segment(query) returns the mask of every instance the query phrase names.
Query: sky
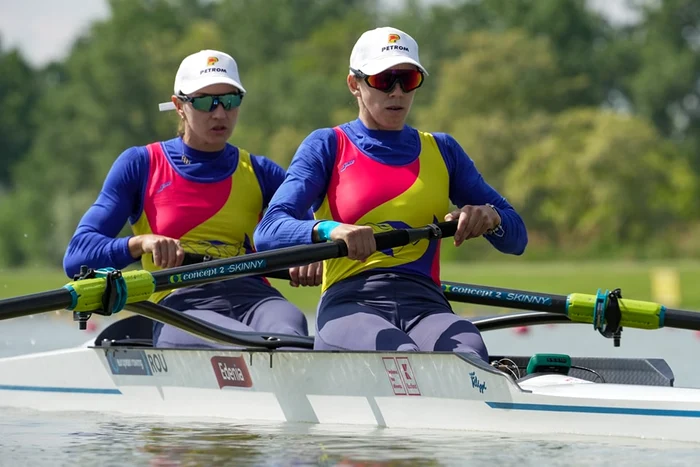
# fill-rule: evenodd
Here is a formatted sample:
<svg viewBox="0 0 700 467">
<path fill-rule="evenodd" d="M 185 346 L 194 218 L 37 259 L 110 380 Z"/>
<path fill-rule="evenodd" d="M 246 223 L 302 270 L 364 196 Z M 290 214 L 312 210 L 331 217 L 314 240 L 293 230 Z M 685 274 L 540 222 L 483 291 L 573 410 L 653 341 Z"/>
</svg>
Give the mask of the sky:
<svg viewBox="0 0 700 467">
<path fill-rule="evenodd" d="M 18 48 L 29 63 L 37 67 L 42 66 L 53 60 L 60 60 L 67 55 L 75 39 L 89 28 L 91 22 L 108 18 L 110 11 L 106 0 L 0 0 L 0 43 L 2 50 Z M 607 13 L 614 21 L 624 22 L 632 19 L 624 6 L 625 0 L 588 0 L 590 5 Z M 377 0 L 390 4 L 399 2 L 402 0 Z M 426 0 L 430 2 L 441 0 Z"/>
<path fill-rule="evenodd" d="M 41 66 L 52 60 L 59 60 L 66 56 L 76 38 L 87 29 L 92 21 L 108 18 L 109 14 L 107 0 L 0 0 L 0 41 L 3 50 L 19 48 L 23 55 L 32 65 Z"/>
</svg>

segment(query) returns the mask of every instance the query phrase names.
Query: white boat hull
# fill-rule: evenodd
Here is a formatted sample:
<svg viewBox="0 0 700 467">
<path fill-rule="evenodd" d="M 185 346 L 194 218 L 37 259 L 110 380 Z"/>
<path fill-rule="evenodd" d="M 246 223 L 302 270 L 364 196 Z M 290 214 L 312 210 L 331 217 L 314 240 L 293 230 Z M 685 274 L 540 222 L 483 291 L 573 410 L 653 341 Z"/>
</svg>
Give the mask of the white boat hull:
<svg viewBox="0 0 700 467">
<path fill-rule="evenodd" d="M 615 436 L 700 442 L 700 389 L 622 384 L 600 384 L 561 375 L 545 375 L 516 383 L 506 375 L 481 362 L 454 353 L 390 353 L 362 352 L 163 350 L 114 347 L 99 348 L 87 347 L 0 359 L 0 406 L 55 411 L 91 411 L 154 416 L 192 417 L 205 420 L 215 419 L 379 426 L 403 428 L 465 430 L 479 432 Z"/>
</svg>

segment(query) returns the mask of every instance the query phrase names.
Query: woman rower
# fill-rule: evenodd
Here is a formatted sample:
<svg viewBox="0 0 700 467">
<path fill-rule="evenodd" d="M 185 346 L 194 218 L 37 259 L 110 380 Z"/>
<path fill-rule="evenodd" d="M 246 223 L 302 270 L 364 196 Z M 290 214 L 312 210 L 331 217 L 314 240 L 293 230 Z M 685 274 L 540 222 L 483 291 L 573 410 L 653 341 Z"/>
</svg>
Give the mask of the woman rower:
<svg viewBox="0 0 700 467">
<path fill-rule="evenodd" d="M 227 142 L 234 130 L 245 93 L 235 60 L 227 54 L 213 50 L 203 50 L 184 58 L 177 72 L 171 101 L 161 105 L 161 110 L 176 110 L 180 118 L 179 134 L 176 138 L 143 146 L 132 147 L 123 152 L 111 167 L 98 198 L 82 218 L 64 256 L 64 270 L 71 277 L 84 265 L 92 268 L 113 267 L 120 270 L 139 259 L 146 270 L 177 267 L 182 264 L 186 253 L 214 258 L 233 257 L 254 252 L 253 231 L 269 201 L 284 179 L 285 171 L 266 157 L 254 155 Z M 150 300 L 232 330 L 308 335 L 306 317 L 264 278 L 246 277 L 156 293 Z M 162 347 L 207 347 L 216 345 L 171 326 L 156 322 L 153 331 L 154 345 Z M 319 285 L 321 281 L 321 263 L 290 270 L 293 285 Z M 128 219 L 134 235 L 117 237 Z"/>
<path fill-rule="evenodd" d="M 417 44 L 411 36 L 398 29 L 383 27 L 361 34 L 352 51 L 347 86 L 359 105 L 358 119 L 333 128 L 316 130 L 302 142 L 293 159 L 284 182 L 274 196 L 266 213 L 255 230 L 255 242 L 260 250 L 332 240 L 343 240 L 348 246 L 348 257 L 326 261 L 323 273 L 322 297 L 318 307 L 316 325 L 315 348 L 325 350 L 463 351 L 473 353 L 488 361 L 487 349 L 477 328 L 469 321 L 456 315 L 441 291 L 439 271 L 439 242 L 422 241 L 405 247 L 377 252 L 373 235 L 376 231 L 425 225 L 442 219 L 459 221 L 453 243 L 458 247 L 467 239 L 483 237 L 502 253 L 521 255 L 527 245 L 527 232 L 521 217 L 501 195 L 485 182 L 472 161 L 452 136 L 442 133 L 432 134 L 416 130 L 405 123 L 417 89 L 422 85 L 427 72 L 420 62 Z M 313 206 L 316 220 L 307 220 L 304 215 Z M 460 208 L 449 212 L 449 200 Z"/>
</svg>

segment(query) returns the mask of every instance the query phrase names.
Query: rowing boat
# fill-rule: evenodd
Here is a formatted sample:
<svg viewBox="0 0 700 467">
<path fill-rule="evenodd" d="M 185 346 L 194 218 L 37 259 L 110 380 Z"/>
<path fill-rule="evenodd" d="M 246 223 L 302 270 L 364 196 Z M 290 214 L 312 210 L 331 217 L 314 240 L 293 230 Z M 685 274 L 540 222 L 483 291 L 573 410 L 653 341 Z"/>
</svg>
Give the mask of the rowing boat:
<svg viewBox="0 0 700 467">
<path fill-rule="evenodd" d="M 0 359 L 0 406 L 57 411 L 113 412 L 122 414 L 258 421 L 292 422 L 515 433 L 551 434 L 566 433 L 600 436 L 618 436 L 700 441 L 700 389 L 673 388 L 673 372 L 663 360 L 643 359 L 572 358 L 569 372 L 557 373 L 547 366 L 547 359 L 566 362 L 566 355 L 541 356 L 542 368 L 526 375 L 527 358 L 510 357 L 525 375 L 517 379 L 467 354 L 447 353 L 350 352 L 288 351 L 251 349 L 238 350 L 156 349 L 144 345 L 124 344 L 108 337 L 109 327 L 97 339 L 77 348 Z"/>
<path fill-rule="evenodd" d="M 0 320 L 61 308 L 71 309 L 82 326 L 91 313 L 113 314 L 115 301 L 136 314 L 114 323 L 80 347 L 0 359 L 0 406 L 55 411 L 113 412 L 129 415 L 183 417 L 210 420 L 289 422 L 532 434 L 545 436 L 561 434 L 647 438 L 700 442 L 700 389 L 674 387 L 673 371 L 663 359 L 574 357 L 558 354 L 522 356 L 492 356 L 489 364 L 470 354 L 445 352 L 416 352 L 312 351 L 313 338 L 228 331 L 144 300 L 159 287 L 176 287 L 244 275 L 263 274 L 295 265 L 344 255 L 340 244 L 337 251 L 329 251 L 326 244 L 307 247 L 314 253 L 302 258 L 297 248 L 247 255 L 247 268 L 228 266 L 240 264 L 241 258 L 214 261 L 207 265 L 191 265 L 153 273 L 105 273 L 79 279 L 59 290 L 0 301 Z M 591 324 L 598 333 L 620 345 L 623 326 L 650 329 L 664 327 L 700 330 L 700 313 L 667 309 L 660 304 L 623 299 L 619 290 L 563 296 L 444 282 L 443 289 L 449 300 L 528 310 L 513 314 L 473 320 L 482 332 L 516 326 L 562 322 Z M 222 349 L 153 348 L 150 337 L 152 319 L 172 324 L 201 337 L 230 346 Z M 440 238 L 440 228 L 422 230 L 425 239 Z M 150 275 L 151 293 L 128 283 L 143 284 Z"/>
</svg>

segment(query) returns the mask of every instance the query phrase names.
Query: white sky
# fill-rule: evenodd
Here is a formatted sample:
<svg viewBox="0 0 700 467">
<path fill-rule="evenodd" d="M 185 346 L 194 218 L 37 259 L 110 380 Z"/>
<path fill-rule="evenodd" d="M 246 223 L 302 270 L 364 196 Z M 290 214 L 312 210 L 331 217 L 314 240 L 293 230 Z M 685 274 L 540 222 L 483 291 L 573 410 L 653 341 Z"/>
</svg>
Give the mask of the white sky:
<svg viewBox="0 0 700 467">
<path fill-rule="evenodd" d="M 3 50 L 19 48 L 23 55 L 32 65 L 41 66 L 52 60 L 59 60 L 66 56 L 73 42 L 82 32 L 86 31 L 92 21 L 104 19 L 109 15 L 107 0 L 0 0 L 0 43 Z M 624 6 L 625 0 L 588 0 L 592 7 L 602 9 L 619 21 L 625 21 L 630 19 Z M 400 2 L 402 0 L 377 0 L 389 4 Z M 442 0 L 423 0 L 430 2 L 438 2 Z"/>
<path fill-rule="evenodd" d="M 105 18 L 110 14 L 106 0 L 0 0 L 0 39 L 3 50 L 18 48 L 31 64 L 39 66 L 49 61 L 62 59 L 69 51 L 72 44 L 78 35 L 87 29 L 92 21 Z"/>
</svg>

